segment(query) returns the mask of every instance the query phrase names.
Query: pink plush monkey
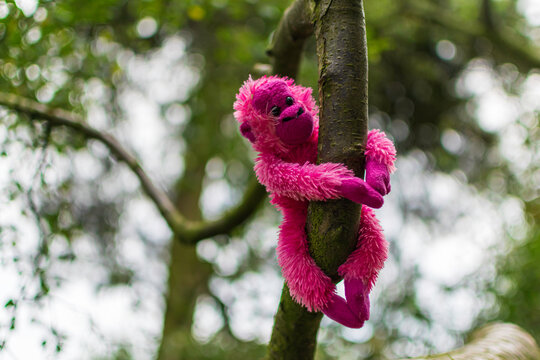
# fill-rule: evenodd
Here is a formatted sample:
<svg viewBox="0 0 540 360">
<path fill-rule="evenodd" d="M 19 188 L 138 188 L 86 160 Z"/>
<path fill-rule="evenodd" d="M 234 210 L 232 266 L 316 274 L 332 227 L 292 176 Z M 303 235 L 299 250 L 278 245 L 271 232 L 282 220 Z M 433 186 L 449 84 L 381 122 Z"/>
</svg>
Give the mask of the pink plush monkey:
<svg viewBox="0 0 540 360">
<path fill-rule="evenodd" d="M 315 263 L 309 254 L 305 230 L 308 202 L 312 200 L 323 200 L 343 197 L 377 209 L 383 205 L 383 198 L 390 190 L 389 174 L 394 170 L 395 148 L 382 132 L 375 130 L 369 131 L 366 148 L 366 181 L 356 177 L 352 171 L 340 163 L 324 163 L 316 166 L 318 135 L 318 109 L 311 94 L 312 90 L 294 84 L 293 80 L 272 76 L 253 80 L 249 78 L 241 87 L 234 106 L 236 118 L 239 122 L 242 135 L 247 138 L 258 153 L 255 170 L 258 179 L 270 193 L 271 203 L 283 213 L 277 249 L 279 263 L 293 299 L 302 304 L 310 311 L 321 311 L 330 318 L 348 327 L 360 328 L 369 317 L 369 293 L 387 257 L 387 244 L 380 226 L 371 209 L 362 206 L 361 218 L 357 248 L 339 268 L 339 273 L 345 280 L 345 299 L 336 294 L 334 283 Z"/>
</svg>

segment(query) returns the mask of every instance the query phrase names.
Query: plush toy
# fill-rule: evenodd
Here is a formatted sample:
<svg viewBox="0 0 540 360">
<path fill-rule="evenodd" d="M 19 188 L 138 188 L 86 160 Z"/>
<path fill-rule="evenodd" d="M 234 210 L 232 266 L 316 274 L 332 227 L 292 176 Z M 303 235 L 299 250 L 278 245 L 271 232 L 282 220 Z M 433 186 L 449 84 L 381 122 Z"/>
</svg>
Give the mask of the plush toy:
<svg viewBox="0 0 540 360">
<path fill-rule="evenodd" d="M 339 269 L 339 274 L 344 278 L 345 299 L 336 294 L 334 283 L 315 263 L 309 254 L 305 228 L 308 201 L 344 198 L 375 208 L 382 207 L 384 197 L 390 190 L 389 174 L 394 170 L 395 150 L 393 143 L 377 130 L 369 131 L 365 152 L 366 160 L 366 181 L 356 177 L 352 171 L 341 163 L 325 163 L 316 165 L 318 134 L 318 109 L 311 94 L 313 90 L 294 84 L 294 80 L 272 76 L 253 80 L 249 78 L 241 87 L 234 106 L 236 118 L 239 122 L 242 135 L 247 138 L 258 153 L 255 170 L 259 182 L 265 186 L 270 195 L 271 202 L 283 215 L 277 248 L 278 261 L 292 298 L 310 311 L 321 311 L 330 318 L 348 327 L 360 328 L 369 317 L 369 293 L 386 258 L 388 249 L 380 226 L 371 209 L 362 207 L 357 247 Z"/>
</svg>

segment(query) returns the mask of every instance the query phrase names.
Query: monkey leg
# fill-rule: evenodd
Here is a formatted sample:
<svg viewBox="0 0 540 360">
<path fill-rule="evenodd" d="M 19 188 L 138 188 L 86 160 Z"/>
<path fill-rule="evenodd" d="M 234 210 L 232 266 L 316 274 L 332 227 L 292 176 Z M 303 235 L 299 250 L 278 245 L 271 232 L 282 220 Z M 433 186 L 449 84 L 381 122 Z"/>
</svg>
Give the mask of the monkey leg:
<svg viewBox="0 0 540 360">
<path fill-rule="evenodd" d="M 335 293 L 331 294 L 330 300 L 327 306 L 322 309 L 322 312 L 331 319 L 345 326 L 352 328 L 361 328 L 366 320 L 369 318 L 369 299 L 367 289 L 361 281 L 354 281 L 345 285 L 347 301 Z M 347 288 L 351 295 L 347 296 Z"/>
<path fill-rule="evenodd" d="M 340 275 L 344 277 L 345 285 L 345 295 L 350 309 L 361 318 L 362 321 L 369 319 L 369 294 L 388 255 L 388 245 L 383 235 L 381 226 L 370 208 L 363 206 L 362 211 L 357 247 L 351 254 L 346 261 L 338 270 Z"/>
<path fill-rule="evenodd" d="M 319 311 L 330 303 L 332 295 L 335 294 L 335 286 L 329 277 L 319 268 L 311 257 L 308 250 L 307 238 L 305 232 L 305 224 L 307 213 L 307 206 L 299 205 L 293 208 L 283 208 L 284 218 L 280 228 L 279 239 L 277 248 L 278 262 L 280 266 L 291 295 L 294 300 L 303 305 L 310 311 Z"/>
</svg>

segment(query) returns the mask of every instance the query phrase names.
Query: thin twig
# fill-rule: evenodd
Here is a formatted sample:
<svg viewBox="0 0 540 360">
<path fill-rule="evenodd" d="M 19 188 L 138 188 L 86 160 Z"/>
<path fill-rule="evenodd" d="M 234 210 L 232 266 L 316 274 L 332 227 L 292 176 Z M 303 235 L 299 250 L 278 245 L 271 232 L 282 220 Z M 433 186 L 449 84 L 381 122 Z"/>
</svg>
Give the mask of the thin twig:
<svg viewBox="0 0 540 360">
<path fill-rule="evenodd" d="M 43 174 L 47 156 L 47 151 L 52 130 L 51 122 L 46 122 L 43 137 L 43 141 L 37 167 L 31 183 L 26 193 L 28 203 L 39 231 L 40 243 L 35 257 L 34 258 L 34 276 L 39 276 L 40 286 L 40 291 L 39 296 L 49 291 L 44 272 L 41 266 L 41 260 L 49 254 L 49 245 L 48 234 L 43 222 L 34 198 L 34 187 L 37 181 L 43 182 Z"/>
<path fill-rule="evenodd" d="M 242 342 L 242 340 L 238 339 L 233 332 L 230 323 L 231 323 L 230 318 L 228 311 L 228 305 L 223 302 L 218 296 L 210 292 L 209 294 L 211 298 L 215 301 L 218 306 L 219 310 L 220 313 L 223 318 L 224 324 L 224 330 L 227 334 L 228 335 L 236 341 L 238 342 Z"/>
</svg>

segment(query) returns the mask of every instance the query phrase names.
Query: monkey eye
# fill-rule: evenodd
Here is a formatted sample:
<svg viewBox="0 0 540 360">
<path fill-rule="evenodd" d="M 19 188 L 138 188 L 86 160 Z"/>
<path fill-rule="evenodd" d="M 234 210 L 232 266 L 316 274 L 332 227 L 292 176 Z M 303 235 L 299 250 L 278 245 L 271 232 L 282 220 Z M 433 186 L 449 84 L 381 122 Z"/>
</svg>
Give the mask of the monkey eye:
<svg viewBox="0 0 540 360">
<path fill-rule="evenodd" d="M 275 116 L 279 116 L 281 112 L 281 109 L 277 106 L 273 106 L 271 110 L 271 114 Z"/>
<path fill-rule="evenodd" d="M 291 106 L 294 102 L 293 98 L 289 96 L 289 97 L 286 98 L 286 104 L 290 106 L 290 104 Z"/>
</svg>

